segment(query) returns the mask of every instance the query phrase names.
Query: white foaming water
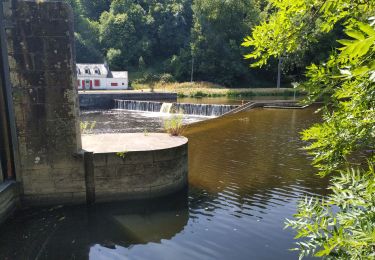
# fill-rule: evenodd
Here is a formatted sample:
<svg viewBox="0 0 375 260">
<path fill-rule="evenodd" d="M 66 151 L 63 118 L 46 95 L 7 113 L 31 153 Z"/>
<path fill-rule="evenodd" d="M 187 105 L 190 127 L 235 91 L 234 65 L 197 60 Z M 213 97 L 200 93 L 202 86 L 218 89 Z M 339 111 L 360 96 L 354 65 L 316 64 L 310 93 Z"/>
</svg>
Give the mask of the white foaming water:
<svg viewBox="0 0 375 260">
<path fill-rule="evenodd" d="M 163 113 L 170 113 L 173 103 L 163 103 L 160 109 L 160 112 Z"/>
<path fill-rule="evenodd" d="M 238 107 L 238 105 L 207 104 L 201 104 L 179 103 L 175 103 L 148 101 L 122 100 L 115 100 L 115 108 L 117 109 L 139 111 L 158 112 L 164 114 L 174 113 L 177 111 L 180 113 L 191 115 L 215 117 L 220 116 Z"/>
</svg>

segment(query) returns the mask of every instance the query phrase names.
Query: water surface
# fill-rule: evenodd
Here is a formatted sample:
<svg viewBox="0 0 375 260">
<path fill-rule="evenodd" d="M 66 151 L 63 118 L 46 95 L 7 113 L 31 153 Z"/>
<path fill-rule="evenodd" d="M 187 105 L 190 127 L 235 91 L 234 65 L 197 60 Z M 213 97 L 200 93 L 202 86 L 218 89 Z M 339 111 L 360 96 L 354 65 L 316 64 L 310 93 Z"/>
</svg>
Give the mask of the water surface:
<svg viewBox="0 0 375 260">
<path fill-rule="evenodd" d="M 236 105 L 240 105 L 244 102 L 245 103 L 251 101 L 268 101 L 283 100 L 281 101 L 290 100 L 298 100 L 301 98 L 299 97 L 295 98 L 288 96 L 254 96 L 252 97 L 213 97 L 191 98 L 187 97 L 183 98 L 178 98 L 178 102 L 181 103 L 185 103 L 206 104 L 217 104 Z"/>
<path fill-rule="evenodd" d="M 255 109 L 224 118 L 202 121 L 187 127 L 185 134 L 189 139 L 189 189 L 178 194 L 151 201 L 142 201 L 102 204 L 89 209 L 83 206 L 29 209 L 19 212 L 4 225 L 0 227 L 0 259 L 176 259 L 297 259 L 297 253 L 287 250 L 293 246 L 293 231 L 283 229 L 285 218 L 291 218 L 296 208 L 297 199 L 307 194 L 322 195 L 326 194 L 326 181 L 315 176 L 307 155 L 300 148 L 305 144 L 300 141 L 299 132 L 319 120 L 319 116 L 313 113 L 313 109 L 295 110 Z M 143 113 L 141 117 L 133 112 L 117 111 L 96 111 L 82 114 L 82 121 L 97 121 L 94 132 L 122 132 L 150 130 L 162 131 L 160 115 Z"/>
</svg>

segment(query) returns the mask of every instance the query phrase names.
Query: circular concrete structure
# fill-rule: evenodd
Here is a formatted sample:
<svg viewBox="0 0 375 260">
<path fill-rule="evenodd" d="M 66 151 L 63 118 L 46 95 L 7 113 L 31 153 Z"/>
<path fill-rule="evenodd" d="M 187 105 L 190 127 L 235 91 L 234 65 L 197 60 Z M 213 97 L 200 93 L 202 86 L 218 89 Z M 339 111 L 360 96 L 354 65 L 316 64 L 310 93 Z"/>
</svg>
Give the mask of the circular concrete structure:
<svg viewBox="0 0 375 260">
<path fill-rule="evenodd" d="M 157 197 L 171 193 L 181 189 L 187 185 L 188 167 L 188 139 L 184 137 L 173 137 L 167 134 L 159 133 L 129 133 L 124 134 L 109 134 L 87 135 L 82 136 L 82 148 L 87 151 L 93 152 L 94 184 L 96 201 L 108 201 L 128 199 L 140 199 Z"/>
</svg>

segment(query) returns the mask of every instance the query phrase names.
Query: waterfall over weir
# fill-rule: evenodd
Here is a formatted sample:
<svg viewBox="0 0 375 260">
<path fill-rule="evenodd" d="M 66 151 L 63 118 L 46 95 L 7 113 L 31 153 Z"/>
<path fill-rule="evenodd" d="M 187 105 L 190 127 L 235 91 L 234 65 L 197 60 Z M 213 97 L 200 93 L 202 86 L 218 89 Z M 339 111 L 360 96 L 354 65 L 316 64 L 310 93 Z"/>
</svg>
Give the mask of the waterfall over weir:
<svg viewBox="0 0 375 260">
<path fill-rule="evenodd" d="M 173 103 L 163 103 L 160 110 L 161 113 L 170 113 L 171 111 L 171 109 L 173 105 Z"/>
<path fill-rule="evenodd" d="M 231 105 L 209 104 L 204 104 L 182 103 L 167 103 L 151 101 L 146 101 L 124 100 L 119 100 L 115 99 L 115 109 L 119 109 L 141 111 L 157 112 L 166 113 L 177 113 L 177 112 L 185 114 L 203 116 L 220 116 L 238 107 L 238 105 Z"/>
</svg>

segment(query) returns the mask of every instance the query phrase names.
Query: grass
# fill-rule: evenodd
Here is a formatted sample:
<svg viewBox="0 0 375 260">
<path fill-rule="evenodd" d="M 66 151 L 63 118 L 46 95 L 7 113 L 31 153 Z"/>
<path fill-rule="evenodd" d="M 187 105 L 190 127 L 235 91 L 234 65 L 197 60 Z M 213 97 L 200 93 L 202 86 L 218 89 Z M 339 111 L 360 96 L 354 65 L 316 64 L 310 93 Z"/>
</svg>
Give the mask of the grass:
<svg viewBox="0 0 375 260">
<path fill-rule="evenodd" d="M 279 88 L 281 89 L 273 88 L 226 88 L 220 85 L 208 82 L 184 82 L 182 83 L 157 83 L 153 85 L 155 92 L 176 92 L 178 95 L 178 97 L 191 97 L 195 98 L 200 97 L 228 97 L 235 98 L 261 96 L 280 96 L 284 97 L 293 96 L 296 94 L 296 96 L 300 96 L 304 94 L 292 88 Z M 147 91 L 151 88 L 149 84 L 134 84 L 132 88 L 139 90 Z"/>
<path fill-rule="evenodd" d="M 81 121 L 80 124 L 81 133 L 84 134 L 88 134 L 92 133 L 92 131 L 96 125 L 96 121 Z"/>
<path fill-rule="evenodd" d="M 177 115 L 173 115 L 172 117 L 165 120 L 164 121 L 164 130 L 172 136 L 178 136 L 182 135 L 182 133 L 185 127 L 184 128 L 183 121 L 183 115 L 181 114 L 175 114 Z"/>
</svg>

